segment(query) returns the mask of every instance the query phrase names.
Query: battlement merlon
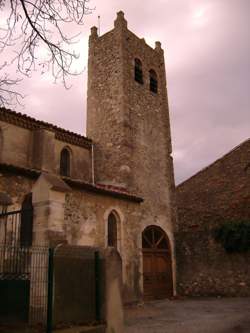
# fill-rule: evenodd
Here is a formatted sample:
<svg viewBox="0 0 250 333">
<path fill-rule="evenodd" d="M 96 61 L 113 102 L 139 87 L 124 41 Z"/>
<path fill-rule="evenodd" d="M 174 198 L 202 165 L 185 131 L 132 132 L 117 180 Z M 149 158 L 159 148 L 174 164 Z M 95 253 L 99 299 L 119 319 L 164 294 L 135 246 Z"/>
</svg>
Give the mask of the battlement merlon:
<svg viewBox="0 0 250 333">
<path fill-rule="evenodd" d="M 115 29 L 122 29 L 120 28 L 125 29 L 123 28 L 127 29 L 127 22 L 124 16 L 124 12 L 120 11 L 117 13 L 117 17 L 115 21 L 114 20 L 114 25 Z"/>
<path fill-rule="evenodd" d="M 98 30 L 96 26 L 92 26 L 94 27 L 91 27 L 91 32 L 90 37 L 95 39 L 98 38 L 98 33 L 97 32 Z"/>
<path fill-rule="evenodd" d="M 158 54 L 163 56 L 164 52 L 164 51 L 161 46 L 161 42 L 157 41 L 155 43 L 155 48 L 154 48 L 147 44 L 144 38 L 140 38 L 127 28 L 127 21 L 124 16 L 124 12 L 123 11 L 119 11 L 116 18 L 114 22 L 114 29 L 111 30 L 100 36 L 98 34 L 98 30 L 96 26 L 91 27 L 91 33 L 89 37 L 90 42 L 99 40 L 105 38 L 106 35 L 108 35 L 114 31 L 119 30 L 129 31 L 136 38 L 143 41 L 146 47 L 150 48 L 152 50 L 157 52 Z"/>
</svg>

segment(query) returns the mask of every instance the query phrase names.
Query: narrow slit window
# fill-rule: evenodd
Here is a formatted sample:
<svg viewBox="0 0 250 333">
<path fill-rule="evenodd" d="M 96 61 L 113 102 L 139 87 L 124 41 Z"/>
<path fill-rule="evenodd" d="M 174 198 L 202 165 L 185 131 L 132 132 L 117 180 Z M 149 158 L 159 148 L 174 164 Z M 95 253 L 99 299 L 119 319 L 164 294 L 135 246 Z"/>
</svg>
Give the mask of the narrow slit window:
<svg viewBox="0 0 250 333">
<path fill-rule="evenodd" d="M 153 91 L 151 92 L 157 93 L 158 91 L 158 86 L 157 75 L 155 71 L 154 70 L 150 70 L 149 72 L 150 80 L 150 91 Z"/>
<path fill-rule="evenodd" d="M 60 175 L 69 177 L 70 175 L 70 153 L 68 149 L 64 148 L 63 150 L 62 148 L 60 159 Z"/>
<path fill-rule="evenodd" d="M 134 67 L 134 77 L 135 81 L 136 81 L 141 84 L 143 84 L 143 77 L 142 64 L 140 60 L 136 58 L 135 60 Z"/>
<path fill-rule="evenodd" d="M 108 218 L 108 246 L 109 246 L 117 248 L 117 221 L 115 216 L 114 213 L 111 213 Z"/>
</svg>

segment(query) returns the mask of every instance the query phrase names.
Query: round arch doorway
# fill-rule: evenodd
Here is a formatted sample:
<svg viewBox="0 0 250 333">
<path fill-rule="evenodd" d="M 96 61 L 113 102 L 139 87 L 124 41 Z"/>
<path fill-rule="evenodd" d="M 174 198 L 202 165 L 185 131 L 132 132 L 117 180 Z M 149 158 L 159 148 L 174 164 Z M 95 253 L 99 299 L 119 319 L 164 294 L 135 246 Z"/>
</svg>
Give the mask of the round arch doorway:
<svg viewBox="0 0 250 333">
<path fill-rule="evenodd" d="M 168 238 L 165 232 L 161 228 L 157 226 L 152 225 L 145 228 L 142 234 L 143 267 L 143 277 L 144 299 L 161 299 L 173 296 L 172 266 L 171 255 L 170 243 Z"/>
</svg>

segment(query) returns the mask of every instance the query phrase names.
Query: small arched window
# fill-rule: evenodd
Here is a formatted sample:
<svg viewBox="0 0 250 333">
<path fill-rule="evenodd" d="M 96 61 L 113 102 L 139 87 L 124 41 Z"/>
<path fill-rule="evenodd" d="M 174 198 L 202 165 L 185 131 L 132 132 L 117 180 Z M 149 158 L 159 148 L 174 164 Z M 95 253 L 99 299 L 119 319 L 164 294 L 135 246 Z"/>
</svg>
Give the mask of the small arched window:
<svg viewBox="0 0 250 333">
<path fill-rule="evenodd" d="M 117 231 L 118 233 L 117 226 L 117 220 L 115 214 L 112 212 L 111 212 L 108 217 L 108 246 L 115 247 L 117 250 Z"/>
<path fill-rule="evenodd" d="M 65 176 L 70 176 L 70 153 L 68 149 L 67 148 L 63 148 L 61 152 L 60 161 L 60 175 Z"/>
<path fill-rule="evenodd" d="M 142 64 L 141 62 L 137 57 L 134 62 L 134 77 L 135 81 L 136 81 L 141 84 L 143 84 L 143 77 Z"/>
<path fill-rule="evenodd" d="M 155 71 L 151 69 L 149 72 L 150 82 L 150 91 L 154 92 L 155 93 L 159 92 L 158 91 L 158 86 L 157 75 Z"/>
</svg>

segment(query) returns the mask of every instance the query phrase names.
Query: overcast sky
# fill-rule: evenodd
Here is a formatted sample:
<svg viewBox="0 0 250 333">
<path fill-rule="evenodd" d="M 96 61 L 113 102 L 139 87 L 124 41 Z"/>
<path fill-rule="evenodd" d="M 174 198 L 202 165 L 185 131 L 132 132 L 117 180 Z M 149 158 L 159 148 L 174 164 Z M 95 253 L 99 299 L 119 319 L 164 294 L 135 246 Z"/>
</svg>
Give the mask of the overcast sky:
<svg viewBox="0 0 250 333">
<path fill-rule="evenodd" d="M 250 0 L 158 0 L 154 1 L 128 0 L 91 0 L 90 5 L 96 8 L 92 15 L 86 16 L 85 25 L 80 27 L 82 33 L 80 42 L 75 49 L 82 54 L 76 68 L 83 68 L 87 66 L 87 46 L 90 27 L 98 24 L 97 15 L 101 15 L 101 34 L 113 28 L 113 23 L 117 11 L 123 10 L 128 23 L 128 28 L 140 37 L 144 37 L 147 43 L 153 46 L 156 40 L 161 41 L 165 54 L 174 161 L 176 183 L 183 181 L 224 154 L 238 144 L 250 137 L 250 6 Z M 24 79 L 20 87 L 21 91 L 27 96 L 24 101 L 26 108 L 17 108 L 16 110 L 42 120 L 48 121 L 75 132 L 85 134 L 87 71 L 85 70 L 82 75 L 69 81 L 72 86 L 71 90 L 65 91 L 61 84 L 55 84 L 49 74 L 36 73 L 29 79 Z"/>
</svg>

